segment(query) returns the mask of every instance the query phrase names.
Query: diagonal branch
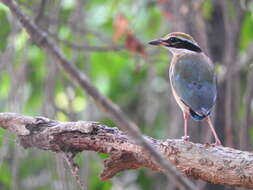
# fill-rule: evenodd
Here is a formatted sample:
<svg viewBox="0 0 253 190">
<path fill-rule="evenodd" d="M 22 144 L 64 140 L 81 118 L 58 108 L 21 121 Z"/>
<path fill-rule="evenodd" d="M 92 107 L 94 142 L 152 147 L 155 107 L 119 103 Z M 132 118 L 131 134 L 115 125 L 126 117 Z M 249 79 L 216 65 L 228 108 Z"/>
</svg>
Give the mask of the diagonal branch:
<svg viewBox="0 0 253 190">
<path fill-rule="evenodd" d="M 25 116 L 13 113 L 0 113 L 0 126 L 5 129 L 16 133 L 19 139 L 21 145 L 25 148 L 36 148 L 56 152 L 62 152 L 75 155 L 79 152 L 86 150 L 109 154 L 111 156 L 104 161 L 104 170 L 101 175 L 101 180 L 108 180 L 118 173 L 125 170 L 132 169 L 138 169 L 142 167 L 148 168 L 156 172 L 166 172 L 166 169 L 157 164 L 155 160 L 148 155 L 144 148 L 137 144 L 123 132 L 115 128 L 110 128 L 104 125 L 94 122 L 76 121 L 78 122 L 61 122 L 42 117 L 33 117 Z M 195 179 L 199 179 L 216 184 L 222 184 L 232 186 L 237 186 L 249 188 L 253 188 L 253 154 L 249 152 L 234 149 L 226 147 L 214 147 L 207 145 L 196 144 L 191 142 L 186 142 L 176 139 L 158 140 L 145 136 L 144 138 L 166 156 L 166 160 L 171 162 L 177 169 L 187 176 Z"/>
<path fill-rule="evenodd" d="M 53 42 L 48 39 L 47 34 L 39 29 L 35 23 L 30 20 L 21 10 L 15 0 L 1 0 L 10 10 L 12 13 L 20 22 L 26 30 L 32 39 L 36 44 L 54 57 L 56 64 L 57 62 L 70 77 L 74 81 L 88 93 L 103 110 L 109 114 L 113 120 L 117 122 L 120 129 L 127 131 L 130 136 L 149 153 L 150 157 L 154 159 L 156 163 L 159 163 L 160 167 L 164 169 L 165 173 L 173 179 L 183 185 L 187 189 L 196 190 L 197 188 L 191 181 L 181 175 L 173 165 L 165 159 L 164 155 L 163 155 L 152 146 L 142 135 L 136 124 L 129 120 L 129 118 L 123 113 L 119 107 L 101 94 L 92 84 L 89 80 L 86 75 L 80 73 L 77 68 L 73 67 L 75 66 L 69 62 L 57 46 Z"/>
</svg>

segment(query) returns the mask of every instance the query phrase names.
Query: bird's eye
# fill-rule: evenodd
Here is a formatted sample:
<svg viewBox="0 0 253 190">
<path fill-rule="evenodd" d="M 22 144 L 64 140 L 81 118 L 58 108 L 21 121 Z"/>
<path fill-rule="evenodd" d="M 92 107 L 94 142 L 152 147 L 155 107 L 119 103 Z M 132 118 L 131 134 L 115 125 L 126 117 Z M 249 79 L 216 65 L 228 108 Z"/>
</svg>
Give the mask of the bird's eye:
<svg viewBox="0 0 253 190">
<path fill-rule="evenodd" d="M 173 37 L 172 37 L 168 40 L 172 43 L 174 43 L 178 41 L 177 38 Z"/>
</svg>

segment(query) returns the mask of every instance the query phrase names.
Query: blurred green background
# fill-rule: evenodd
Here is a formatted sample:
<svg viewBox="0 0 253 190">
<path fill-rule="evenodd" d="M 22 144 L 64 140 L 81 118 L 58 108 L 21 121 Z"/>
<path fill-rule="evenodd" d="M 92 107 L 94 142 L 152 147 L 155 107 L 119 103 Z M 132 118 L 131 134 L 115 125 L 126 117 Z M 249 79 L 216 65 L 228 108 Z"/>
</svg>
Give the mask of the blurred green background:
<svg viewBox="0 0 253 190">
<path fill-rule="evenodd" d="M 227 1 L 213 0 L 92 0 L 18 0 L 20 7 L 61 48 L 67 58 L 82 72 L 88 75 L 95 86 L 106 96 L 119 105 L 130 118 L 138 124 L 144 134 L 160 139 L 173 138 L 180 138 L 183 134 L 183 119 L 182 114 L 175 102 L 169 86 L 168 69 L 171 56 L 166 50 L 147 46 L 147 42 L 173 31 L 181 31 L 191 34 L 213 61 L 217 70 L 219 89 L 219 96 L 213 115 L 215 126 L 224 145 L 244 150 L 252 150 L 253 124 L 252 114 L 253 106 L 253 2 L 245 0 L 231 0 Z M 88 96 L 68 78 L 64 72 L 54 63 L 54 59 L 34 44 L 16 18 L 12 16 L 8 8 L 0 3 L 0 105 L 1 112 L 15 112 L 35 116 L 39 115 L 62 121 L 89 120 L 98 121 L 111 127 L 115 126 L 111 118 L 104 114 Z M 60 190 L 79 189 L 66 164 L 58 154 L 37 150 L 25 150 L 16 143 L 16 136 L 0 129 L 0 190 Z M 80 167 L 80 176 L 87 188 L 93 190 L 141 190 L 166 189 L 173 190 L 180 189 L 174 181 L 166 179 L 164 175 L 155 173 L 146 169 L 123 172 L 107 182 L 101 182 L 99 178 L 103 160 L 107 156 L 91 152 L 84 152 L 75 158 Z M 189 133 L 192 141 L 204 143 L 213 141 L 211 134 L 205 122 L 196 122 L 190 121 Z M 220 185 L 213 185 L 200 181 L 193 181 L 201 189 L 243 189 L 241 188 L 230 188 Z"/>
</svg>

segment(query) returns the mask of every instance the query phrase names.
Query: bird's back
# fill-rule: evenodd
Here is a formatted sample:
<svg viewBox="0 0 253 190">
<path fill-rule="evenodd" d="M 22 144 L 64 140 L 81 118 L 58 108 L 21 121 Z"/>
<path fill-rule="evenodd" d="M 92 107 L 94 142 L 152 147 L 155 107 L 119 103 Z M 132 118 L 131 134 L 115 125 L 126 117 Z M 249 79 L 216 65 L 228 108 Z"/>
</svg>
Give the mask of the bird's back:
<svg viewBox="0 0 253 190">
<path fill-rule="evenodd" d="M 204 54 L 194 53 L 192 54 L 187 54 L 180 56 L 176 62 L 176 64 L 172 64 L 170 72 L 170 78 L 172 86 L 175 91 L 177 95 L 183 103 L 190 107 L 191 110 L 197 113 L 205 116 L 209 114 L 211 109 L 215 103 L 217 95 L 216 79 L 215 78 L 213 67 L 208 58 Z"/>
</svg>

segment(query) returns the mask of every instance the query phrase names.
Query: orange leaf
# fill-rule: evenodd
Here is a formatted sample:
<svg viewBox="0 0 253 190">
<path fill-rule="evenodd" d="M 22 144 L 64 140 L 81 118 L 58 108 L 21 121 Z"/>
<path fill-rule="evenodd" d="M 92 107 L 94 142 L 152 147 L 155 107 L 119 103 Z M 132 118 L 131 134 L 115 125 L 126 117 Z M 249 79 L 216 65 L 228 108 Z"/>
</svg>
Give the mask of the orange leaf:
<svg viewBox="0 0 253 190">
<path fill-rule="evenodd" d="M 127 31 L 127 33 L 125 43 L 125 47 L 132 53 L 138 53 L 144 56 L 146 56 L 146 53 L 142 44 L 141 43 L 134 35 L 131 31 Z"/>
<path fill-rule="evenodd" d="M 170 3 L 169 0 L 157 0 L 158 2 L 159 5 L 160 3 L 161 12 L 164 17 L 169 20 L 171 20 L 175 19 L 175 16 L 169 11 L 168 6 L 170 6 L 171 1 Z"/>
<path fill-rule="evenodd" d="M 115 21 L 114 22 L 114 33 L 113 42 L 117 42 L 120 38 L 126 31 L 128 26 L 128 22 L 129 23 L 127 18 L 122 14 L 118 14 L 116 17 Z"/>
<path fill-rule="evenodd" d="M 166 19 L 171 20 L 175 19 L 175 16 L 169 12 L 164 10 L 161 10 L 162 14 Z"/>
</svg>

